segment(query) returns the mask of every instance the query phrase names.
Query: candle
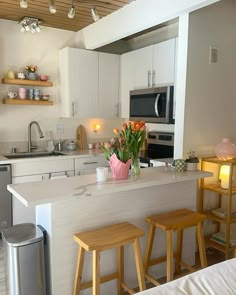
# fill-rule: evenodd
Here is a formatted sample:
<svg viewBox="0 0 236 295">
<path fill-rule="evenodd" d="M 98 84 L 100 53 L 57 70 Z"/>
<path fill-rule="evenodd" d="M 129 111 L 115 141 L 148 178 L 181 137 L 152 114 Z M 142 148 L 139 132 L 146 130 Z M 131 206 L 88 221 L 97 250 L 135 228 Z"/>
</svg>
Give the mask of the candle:
<svg viewBox="0 0 236 295">
<path fill-rule="evenodd" d="M 108 174 L 108 167 L 97 167 L 96 170 L 96 178 L 97 182 L 101 182 L 106 181 Z"/>
</svg>

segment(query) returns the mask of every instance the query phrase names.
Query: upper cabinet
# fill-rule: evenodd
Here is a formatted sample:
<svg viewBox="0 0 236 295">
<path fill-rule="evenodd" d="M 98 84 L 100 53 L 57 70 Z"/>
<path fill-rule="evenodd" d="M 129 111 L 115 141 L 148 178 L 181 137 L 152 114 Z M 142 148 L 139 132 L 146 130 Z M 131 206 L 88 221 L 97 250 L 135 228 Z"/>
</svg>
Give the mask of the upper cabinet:
<svg viewBox="0 0 236 295">
<path fill-rule="evenodd" d="M 176 39 L 174 38 L 163 42 L 130 52 L 122 55 L 121 58 L 120 93 L 120 100 L 121 104 L 120 111 L 120 116 L 123 118 L 129 118 L 129 94 L 130 90 L 137 89 L 147 88 L 151 87 L 155 87 L 162 84 L 174 84 L 175 78 L 175 59 Z"/>
<path fill-rule="evenodd" d="M 119 56 L 74 48 L 65 48 L 59 51 L 59 59 L 61 96 L 60 100 L 61 112 L 61 117 L 76 117 L 80 118 L 95 117 L 112 117 L 117 116 L 117 111 L 119 84 Z"/>
</svg>

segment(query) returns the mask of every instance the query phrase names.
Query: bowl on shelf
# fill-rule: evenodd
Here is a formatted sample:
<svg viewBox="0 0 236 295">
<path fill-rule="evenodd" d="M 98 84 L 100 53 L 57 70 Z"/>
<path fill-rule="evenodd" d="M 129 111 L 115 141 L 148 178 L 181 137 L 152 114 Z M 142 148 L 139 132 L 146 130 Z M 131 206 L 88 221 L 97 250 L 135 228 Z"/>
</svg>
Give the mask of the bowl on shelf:
<svg viewBox="0 0 236 295">
<path fill-rule="evenodd" d="M 42 74 L 40 76 L 39 74 L 39 79 L 42 81 L 48 81 L 50 78 L 48 75 Z"/>
<path fill-rule="evenodd" d="M 44 94 L 43 94 L 40 96 L 41 100 L 48 101 L 50 99 L 50 95 Z"/>
</svg>

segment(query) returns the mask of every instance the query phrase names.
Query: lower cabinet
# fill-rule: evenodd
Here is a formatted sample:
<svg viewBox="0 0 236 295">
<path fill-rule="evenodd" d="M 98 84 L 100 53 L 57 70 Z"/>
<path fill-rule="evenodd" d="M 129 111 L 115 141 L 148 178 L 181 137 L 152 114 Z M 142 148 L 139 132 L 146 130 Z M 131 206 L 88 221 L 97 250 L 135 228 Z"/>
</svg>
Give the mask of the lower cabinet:
<svg viewBox="0 0 236 295">
<path fill-rule="evenodd" d="M 99 167 L 110 167 L 108 162 L 104 157 L 104 155 L 100 155 L 96 156 L 83 158 L 75 159 L 75 175 L 83 175 L 92 174 L 96 173 L 96 168 Z"/>
<path fill-rule="evenodd" d="M 24 161 L 17 163 L 12 163 L 12 182 L 13 184 L 30 182 L 34 182 L 67 177 L 74 176 L 74 159 L 66 159 L 62 159 L 54 160 L 55 159 L 50 160 L 30 161 Z M 13 225 L 21 223 L 25 223 L 29 222 L 31 223 L 35 223 L 35 207 L 27 207 L 24 205 L 17 199 L 14 196 L 12 199 Z"/>
</svg>

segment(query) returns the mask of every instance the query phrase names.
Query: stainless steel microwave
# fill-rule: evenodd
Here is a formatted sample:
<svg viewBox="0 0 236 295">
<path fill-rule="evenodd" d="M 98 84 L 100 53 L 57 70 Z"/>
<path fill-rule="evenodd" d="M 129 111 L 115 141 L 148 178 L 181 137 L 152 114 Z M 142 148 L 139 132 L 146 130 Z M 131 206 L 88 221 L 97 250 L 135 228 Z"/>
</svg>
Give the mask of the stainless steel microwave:
<svg viewBox="0 0 236 295">
<path fill-rule="evenodd" d="M 130 120 L 138 120 L 136 121 L 142 120 L 146 122 L 155 123 L 159 123 L 174 124 L 173 111 L 173 106 L 174 86 L 166 86 L 153 88 L 143 89 L 136 90 L 130 91 L 130 117 L 129 115 Z"/>
</svg>

